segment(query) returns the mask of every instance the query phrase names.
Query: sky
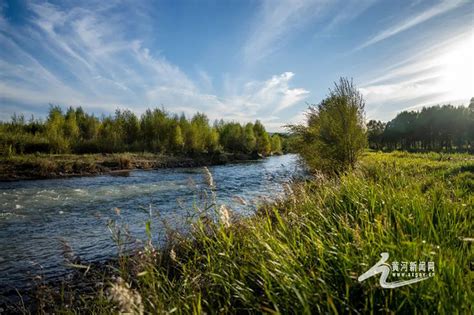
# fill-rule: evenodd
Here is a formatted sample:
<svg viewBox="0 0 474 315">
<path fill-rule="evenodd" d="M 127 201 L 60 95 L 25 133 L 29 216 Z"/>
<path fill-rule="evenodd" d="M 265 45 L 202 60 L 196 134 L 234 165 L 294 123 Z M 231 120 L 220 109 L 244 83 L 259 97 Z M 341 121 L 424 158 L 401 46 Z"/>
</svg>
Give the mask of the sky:
<svg viewBox="0 0 474 315">
<path fill-rule="evenodd" d="M 434 104 L 467 104 L 474 95 L 474 1 L 466 0 L 277 0 L 259 1 L 255 0 L 99 1 L 8 1 L 0 1 L 0 120 L 8 120 L 13 113 L 45 117 L 51 104 L 63 106 L 80 106 L 96 115 L 111 114 L 117 109 L 130 109 L 140 116 L 147 108 L 162 107 L 171 112 L 191 115 L 197 111 L 206 113 L 211 120 L 222 118 L 242 122 L 261 120 L 269 131 L 284 131 L 284 125 L 302 122 L 308 105 L 319 103 L 340 77 L 352 78 L 366 99 L 366 118 L 387 121 L 403 110 L 414 110 Z"/>
</svg>

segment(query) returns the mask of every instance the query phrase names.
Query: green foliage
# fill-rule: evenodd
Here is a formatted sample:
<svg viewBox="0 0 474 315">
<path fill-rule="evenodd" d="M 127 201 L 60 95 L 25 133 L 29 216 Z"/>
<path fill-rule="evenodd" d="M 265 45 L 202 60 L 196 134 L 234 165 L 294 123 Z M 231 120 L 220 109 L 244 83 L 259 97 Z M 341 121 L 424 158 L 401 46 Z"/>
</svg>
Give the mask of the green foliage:
<svg viewBox="0 0 474 315">
<path fill-rule="evenodd" d="M 51 107 L 49 113 L 48 118 L 46 124 L 46 136 L 51 146 L 51 153 L 63 153 L 68 152 L 69 148 L 69 144 L 66 138 L 66 133 L 67 129 L 66 124 L 66 120 L 62 112 L 61 108 L 56 106 L 57 107 Z"/>
<path fill-rule="evenodd" d="M 184 138 L 180 126 L 177 122 L 172 129 L 170 140 L 170 146 L 169 144 L 170 149 L 174 152 L 178 152 L 178 153 L 182 152 L 184 145 Z"/>
<path fill-rule="evenodd" d="M 291 126 L 291 129 L 299 139 L 297 150 L 305 160 L 310 168 L 319 170 L 330 173 L 338 173 L 353 167 L 366 145 L 366 136 L 364 124 L 364 109 L 365 103 L 362 96 L 350 80 L 342 78 L 340 80 L 330 92 L 329 96 L 325 99 L 317 106 L 310 107 L 307 116 L 307 125 L 301 125 Z"/>
<path fill-rule="evenodd" d="M 207 141 L 206 148 L 208 153 L 214 153 L 220 151 L 219 138 L 219 133 L 214 129 L 210 129 L 207 139 Z"/>
<path fill-rule="evenodd" d="M 173 115 L 162 109 L 149 109 L 139 118 L 132 112 L 128 110 L 117 110 L 113 116 L 103 116 L 99 118 L 84 112 L 81 107 L 75 109 L 71 107 L 64 113 L 59 106 L 52 106 L 45 122 L 33 118 L 27 123 L 24 116 L 15 114 L 10 122 L 0 123 L 0 150 L 8 155 L 28 153 L 103 153 L 136 152 L 147 151 L 157 153 L 184 154 L 192 155 L 218 153 L 222 151 L 248 154 L 257 152 L 263 155 L 269 155 L 272 151 L 276 153 L 282 150 L 272 150 L 269 136 L 264 127 L 260 122 L 246 124 L 244 128 L 240 123 L 219 121 L 212 127 L 206 115 L 202 113 L 195 114 L 190 120 L 183 115 L 179 116 Z"/>
<path fill-rule="evenodd" d="M 278 134 L 274 134 L 271 138 L 271 148 L 272 154 L 282 154 L 282 145 L 280 136 Z"/>
<path fill-rule="evenodd" d="M 241 152 L 246 150 L 245 143 L 246 140 L 243 134 L 243 130 L 242 126 L 238 123 L 228 123 L 230 124 L 225 124 L 219 127 L 220 132 L 221 136 L 221 142 L 225 150 L 229 152 Z"/>
<path fill-rule="evenodd" d="M 243 144 L 244 150 L 246 153 L 250 153 L 255 151 L 256 149 L 257 138 L 256 137 L 253 129 L 254 127 L 252 123 L 247 123 L 245 126 L 243 133 Z"/>
<path fill-rule="evenodd" d="M 256 149 L 257 153 L 261 154 L 264 156 L 269 155 L 271 152 L 271 143 L 270 138 L 263 125 L 258 119 L 255 123 L 253 128 L 256 139 Z"/>
<path fill-rule="evenodd" d="M 467 107 L 462 106 L 456 107 L 449 105 L 427 107 L 418 112 L 416 111 L 405 111 L 400 113 L 392 120 L 386 124 L 374 121 L 369 122 L 373 128 L 368 128 L 370 148 L 394 150 L 399 149 L 403 150 L 438 151 L 442 150 L 451 151 L 472 151 L 474 140 L 474 106 L 471 99 L 471 105 Z"/>
<path fill-rule="evenodd" d="M 369 147 L 373 149 L 381 149 L 383 146 L 383 134 L 386 126 L 383 122 L 374 120 L 370 120 L 367 124 L 367 136 L 369 144 Z"/>
</svg>

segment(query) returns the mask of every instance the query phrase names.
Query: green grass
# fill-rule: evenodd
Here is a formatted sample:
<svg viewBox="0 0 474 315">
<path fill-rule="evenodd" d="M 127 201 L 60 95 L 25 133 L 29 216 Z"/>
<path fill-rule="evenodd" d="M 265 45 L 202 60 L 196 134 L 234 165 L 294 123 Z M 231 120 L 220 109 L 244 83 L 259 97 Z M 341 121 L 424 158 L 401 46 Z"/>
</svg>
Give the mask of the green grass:
<svg viewBox="0 0 474 315">
<path fill-rule="evenodd" d="M 395 152 L 391 153 L 366 153 L 357 169 L 337 179 L 330 179 L 320 176 L 310 182 L 293 186 L 286 199 L 264 207 L 254 217 L 235 219 L 228 228 L 223 223 L 199 220 L 193 224 L 190 235 L 172 237 L 164 250 L 158 253 L 150 246 L 142 254 L 127 259 L 118 272 L 131 287 L 122 286 L 129 296 L 141 295 L 141 300 L 134 299 L 135 309 L 153 313 L 244 313 L 248 312 L 313 314 L 318 313 L 378 313 L 383 312 L 465 314 L 472 312 L 473 290 L 473 273 L 469 267 L 474 259 L 472 242 L 465 238 L 474 237 L 473 205 L 474 161 L 471 155 L 412 154 Z M 381 252 L 390 252 L 389 261 L 435 261 L 435 276 L 422 282 L 394 289 L 381 289 L 378 282 L 379 274 L 360 283 L 357 278 L 379 260 Z M 118 309 L 118 303 L 106 298 L 111 293 L 105 288 L 115 282 L 109 280 L 103 289 L 97 289 L 95 293 L 81 294 L 73 302 L 73 309 L 64 307 L 71 300 L 65 300 L 58 306 L 60 312 L 84 312 L 107 313 Z"/>
</svg>

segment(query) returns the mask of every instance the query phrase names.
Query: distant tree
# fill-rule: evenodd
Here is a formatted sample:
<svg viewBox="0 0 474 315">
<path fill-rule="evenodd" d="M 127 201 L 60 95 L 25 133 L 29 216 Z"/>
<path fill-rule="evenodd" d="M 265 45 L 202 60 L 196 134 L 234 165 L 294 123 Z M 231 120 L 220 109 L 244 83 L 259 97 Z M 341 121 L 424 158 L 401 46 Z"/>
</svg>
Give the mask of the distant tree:
<svg viewBox="0 0 474 315">
<path fill-rule="evenodd" d="M 370 120 L 367 124 L 367 134 L 369 145 L 372 149 L 376 149 L 379 150 L 383 148 L 383 135 L 386 125 L 386 124 L 380 121 L 372 120 Z"/>
<path fill-rule="evenodd" d="M 198 136 L 199 137 L 197 126 L 190 124 L 186 129 L 185 136 L 185 149 L 188 154 L 194 154 L 200 152 Z"/>
<path fill-rule="evenodd" d="M 108 116 L 103 118 L 99 129 L 98 142 L 99 147 L 101 152 L 111 153 L 118 152 L 122 152 L 125 146 L 122 140 L 122 136 L 120 132 L 116 132 L 118 127 L 113 117 Z"/>
<path fill-rule="evenodd" d="M 225 150 L 229 152 L 235 152 L 233 153 L 241 152 L 245 151 L 245 137 L 243 134 L 242 126 L 238 123 L 232 122 L 223 124 L 219 127 L 221 143 Z"/>
<path fill-rule="evenodd" d="M 98 119 L 92 115 L 86 114 L 80 106 L 76 110 L 76 119 L 79 127 L 80 133 L 80 137 L 82 141 L 87 141 L 95 139 L 97 137 L 100 123 Z"/>
<path fill-rule="evenodd" d="M 65 118 L 60 107 L 58 106 L 51 106 L 49 111 L 48 118 L 46 122 L 46 136 L 49 142 L 52 153 L 64 153 L 68 152 L 69 148 L 69 144 L 64 133 L 65 129 Z"/>
<path fill-rule="evenodd" d="M 71 106 L 67 111 L 65 116 L 65 120 L 63 128 L 64 128 L 64 136 L 68 138 L 69 142 L 74 143 L 77 141 L 80 135 L 80 130 L 77 122 L 76 115 L 76 111 Z"/>
<path fill-rule="evenodd" d="M 140 151 L 160 152 L 184 154 L 212 154 L 223 151 L 237 153 L 250 153 L 258 150 L 264 154 L 269 154 L 271 150 L 271 145 L 268 134 L 260 122 L 256 126 L 250 123 L 244 127 L 238 123 L 234 122 L 215 121 L 213 126 L 209 125 L 209 120 L 205 114 L 198 113 L 188 120 L 184 114 L 178 116 L 169 113 L 162 108 L 148 109 L 139 118 L 129 110 L 117 110 L 113 116 L 103 116 L 99 118 L 85 112 L 81 107 L 67 109 L 65 115 L 59 106 L 51 106 L 46 123 L 32 117 L 27 123 L 22 115 L 14 115 L 9 123 L 0 123 L 0 151 L 10 154 L 17 153 L 45 152 L 60 153 L 69 152 L 82 153 Z"/>
<path fill-rule="evenodd" d="M 263 125 L 258 119 L 255 123 L 253 128 L 256 139 L 256 149 L 257 153 L 261 154 L 264 156 L 269 155 L 271 152 L 271 145 L 270 138 Z"/>
<path fill-rule="evenodd" d="M 217 130 L 213 128 L 209 130 L 206 146 L 207 152 L 210 153 L 214 153 L 220 151 L 219 138 L 219 134 Z"/>
<path fill-rule="evenodd" d="M 209 124 L 209 121 L 206 115 L 198 112 L 193 117 L 191 120 L 191 126 L 194 131 L 196 135 L 196 138 L 194 142 L 194 146 L 193 151 L 197 153 L 202 153 L 207 152 L 208 147 L 212 146 L 210 143 L 211 139 L 210 135 L 211 131 Z"/>
<path fill-rule="evenodd" d="M 115 116 L 115 122 L 117 126 L 117 132 L 119 132 L 122 140 L 128 149 L 131 149 L 133 145 L 137 143 L 139 139 L 140 135 L 140 124 L 138 119 L 134 113 L 129 110 L 121 111 L 116 109 Z"/>
<path fill-rule="evenodd" d="M 472 150 L 474 122 L 474 110 L 463 106 L 455 107 L 451 105 L 446 105 L 438 106 L 425 107 L 420 111 L 404 111 L 400 113 L 393 119 L 387 123 L 382 135 L 382 146 L 391 150 L 395 149 L 406 150 L 424 150 L 428 151 L 433 150 L 461 151 Z M 368 137 L 372 147 L 375 144 L 373 139 Z"/>
<path fill-rule="evenodd" d="M 271 150 L 272 154 L 281 154 L 282 152 L 282 145 L 280 136 L 278 134 L 274 134 L 271 138 Z"/>
<path fill-rule="evenodd" d="M 245 126 L 244 130 L 243 139 L 243 149 L 245 153 L 251 153 L 255 151 L 256 145 L 256 139 L 253 128 L 254 128 L 253 124 L 248 122 Z"/>
<path fill-rule="evenodd" d="M 179 124 L 176 124 L 172 129 L 172 131 L 170 139 L 170 146 L 172 150 L 172 151 L 180 153 L 183 149 L 184 145 L 184 138 Z"/>
</svg>

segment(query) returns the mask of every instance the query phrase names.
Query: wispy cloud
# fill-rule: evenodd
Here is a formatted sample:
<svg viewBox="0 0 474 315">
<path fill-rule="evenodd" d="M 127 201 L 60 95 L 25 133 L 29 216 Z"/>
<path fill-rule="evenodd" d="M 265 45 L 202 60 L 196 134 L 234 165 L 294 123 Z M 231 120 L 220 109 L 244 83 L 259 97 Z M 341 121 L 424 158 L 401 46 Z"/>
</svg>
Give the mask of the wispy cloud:
<svg viewBox="0 0 474 315">
<path fill-rule="evenodd" d="M 339 26 L 350 22 L 358 17 L 377 2 L 379 0 L 347 0 L 342 2 L 342 5 L 337 7 L 337 9 L 332 15 L 324 30 L 326 32 L 332 31 Z"/>
<path fill-rule="evenodd" d="M 255 20 L 251 35 L 247 39 L 243 48 L 244 59 L 249 63 L 256 62 L 263 59 L 285 45 L 295 31 L 299 29 L 328 8 L 328 1 L 322 0 L 298 0 L 272 1 L 268 0 L 261 3 L 260 11 L 255 18 Z"/>
<path fill-rule="evenodd" d="M 302 88 L 289 88 L 290 80 L 294 77 L 294 73 L 290 72 L 286 72 L 280 75 L 275 75 L 268 80 L 260 82 L 261 81 L 254 81 L 246 83 L 243 90 L 240 95 L 232 97 L 232 101 L 237 107 L 244 108 L 246 112 L 252 112 L 256 114 L 263 110 L 272 112 L 274 115 L 298 103 L 308 96 L 309 92 Z"/>
<path fill-rule="evenodd" d="M 276 1 L 266 0 L 261 3 L 260 9 L 256 16 L 250 35 L 245 42 L 242 50 L 245 61 L 250 64 L 255 63 L 274 53 L 288 44 L 297 32 L 311 23 L 325 22 L 325 27 L 316 30 L 317 33 L 327 33 L 332 31 L 339 26 L 352 21 L 379 0 L 292 0 Z"/>
<path fill-rule="evenodd" d="M 369 117 L 376 117 L 391 118 L 397 112 L 404 108 L 413 108 L 442 103 L 466 104 L 473 95 L 472 87 L 474 86 L 474 62 L 472 55 L 474 48 L 474 35 L 470 28 L 454 37 L 443 41 L 427 48 L 417 55 L 380 71 L 375 78 L 362 85 L 361 90 L 367 101 L 368 105 Z"/>
<path fill-rule="evenodd" d="M 42 114 L 49 103 L 71 106 L 81 106 L 107 113 L 113 112 L 117 107 L 126 107 L 140 113 L 150 106 L 165 106 L 169 111 L 192 113 L 199 111 L 206 112 L 212 119 L 223 118 L 244 121 L 267 117 L 270 111 L 277 113 L 294 105 L 309 93 L 305 89 L 289 87 L 294 74 L 290 72 L 272 76 L 269 80 L 243 82 L 218 95 L 213 93 L 212 78 L 205 70 L 199 69 L 196 81 L 156 50 L 152 51 L 147 45 L 147 37 L 127 37 L 126 27 L 119 22 L 125 18 L 104 5 L 93 11 L 86 7 L 62 8 L 46 3 L 30 3 L 31 20 L 23 27 L 12 27 L 5 19 L 0 34 L 1 47 L 8 50 L 9 54 L 0 54 L 0 102 L 3 108 L 11 111 L 2 115 L 11 114 L 12 106 L 19 105 L 18 110 L 37 108 Z M 278 116 L 273 116 L 272 124 L 277 125 Z"/>
<path fill-rule="evenodd" d="M 467 1 L 461 0 L 445 0 L 420 13 L 406 18 L 398 23 L 389 27 L 386 29 L 378 33 L 362 44 L 355 49 L 357 51 L 387 39 L 409 29 L 429 20 L 437 16 L 447 12 L 456 8 L 463 4 L 467 4 Z"/>
</svg>

